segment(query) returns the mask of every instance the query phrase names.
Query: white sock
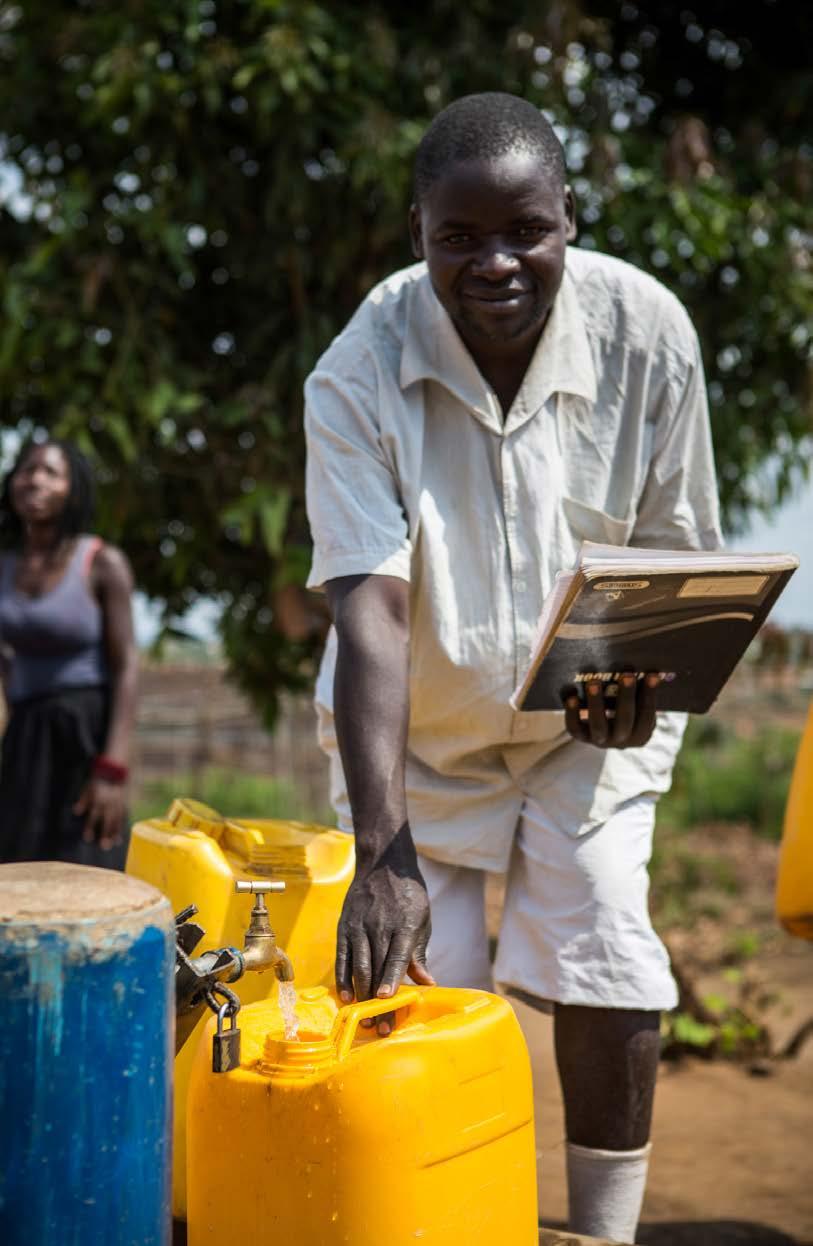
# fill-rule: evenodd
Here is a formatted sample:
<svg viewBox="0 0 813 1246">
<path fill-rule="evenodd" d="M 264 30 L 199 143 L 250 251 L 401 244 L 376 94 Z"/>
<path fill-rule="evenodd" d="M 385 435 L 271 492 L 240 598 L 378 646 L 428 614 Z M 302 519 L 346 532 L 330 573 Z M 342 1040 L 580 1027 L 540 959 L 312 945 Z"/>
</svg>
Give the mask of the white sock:
<svg viewBox="0 0 813 1246">
<path fill-rule="evenodd" d="M 620 1243 L 634 1243 L 646 1184 L 651 1143 L 635 1151 L 613 1151 L 589 1148 L 567 1142 L 566 1146 L 569 1207 L 569 1228 L 571 1232 L 601 1238 Z"/>
</svg>

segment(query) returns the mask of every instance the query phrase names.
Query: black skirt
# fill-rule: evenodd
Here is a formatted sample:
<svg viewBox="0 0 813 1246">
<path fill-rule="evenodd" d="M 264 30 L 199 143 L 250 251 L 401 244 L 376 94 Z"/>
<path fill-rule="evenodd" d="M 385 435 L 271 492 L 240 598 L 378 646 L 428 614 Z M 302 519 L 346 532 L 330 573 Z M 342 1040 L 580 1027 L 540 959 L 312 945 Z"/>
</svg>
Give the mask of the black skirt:
<svg viewBox="0 0 813 1246">
<path fill-rule="evenodd" d="M 122 829 L 122 842 L 104 851 L 97 842 L 85 843 L 82 838 L 85 815 L 75 815 L 73 808 L 89 778 L 93 760 L 103 751 L 109 715 L 109 694 L 105 687 L 68 689 L 20 702 L 12 706 L 0 753 L 0 861 L 58 860 L 123 870 L 127 851 L 127 819 Z"/>
</svg>

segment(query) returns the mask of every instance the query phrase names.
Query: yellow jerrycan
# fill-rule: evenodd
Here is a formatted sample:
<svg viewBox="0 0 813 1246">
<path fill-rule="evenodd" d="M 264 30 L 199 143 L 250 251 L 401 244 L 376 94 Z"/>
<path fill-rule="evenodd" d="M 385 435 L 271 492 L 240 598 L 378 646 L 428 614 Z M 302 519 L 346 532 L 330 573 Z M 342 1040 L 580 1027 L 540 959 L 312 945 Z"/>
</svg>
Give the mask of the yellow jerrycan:
<svg viewBox="0 0 813 1246">
<path fill-rule="evenodd" d="M 402 987 L 394 998 L 338 1007 L 325 988 L 300 992 L 298 1038 L 286 1041 L 283 1015 L 273 1001 L 251 1004 L 236 1016 L 241 1038 L 240 1066 L 225 1074 L 212 1073 L 212 1022 L 197 1048 L 190 1086 L 188 1125 L 188 1246 L 211 1246 L 212 1242 L 255 1243 L 259 1246 L 415 1246 L 416 1240 L 430 1246 L 536 1246 L 538 1234 L 533 1105 L 529 1056 L 517 1019 L 506 1001 L 484 992 L 462 989 Z M 385 1039 L 359 1022 L 395 1010 L 396 1030 Z"/>
<path fill-rule="evenodd" d="M 195 903 L 205 935 L 196 952 L 227 946 L 242 947 L 249 915 L 244 898 L 235 894 L 235 882 L 272 877 L 285 881 L 286 890 L 274 898 L 271 916 L 278 943 L 291 958 L 298 981 L 317 984 L 332 981 L 335 956 L 335 931 L 345 894 L 354 873 L 354 838 L 333 829 L 293 821 L 228 819 L 203 803 L 182 797 L 173 801 L 165 817 L 136 822 L 131 835 L 125 871 L 151 884 L 168 896 L 175 912 Z M 172 1206 L 175 1218 L 186 1217 L 186 1111 L 189 1074 L 195 1050 L 206 1021 L 204 1016 L 175 1060 Z M 277 994 L 277 978 L 270 972 L 247 973 L 232 986 L 243 1004 Z"/>
<path fill-rule="evenodd" d="M 776 894 L 776 910 L 779 921 L 791 934 L 813 941 L 813 703 L 811 703 L 804 732 L 798 750 L 786 807 L 778 870 Z"/>
</svg>

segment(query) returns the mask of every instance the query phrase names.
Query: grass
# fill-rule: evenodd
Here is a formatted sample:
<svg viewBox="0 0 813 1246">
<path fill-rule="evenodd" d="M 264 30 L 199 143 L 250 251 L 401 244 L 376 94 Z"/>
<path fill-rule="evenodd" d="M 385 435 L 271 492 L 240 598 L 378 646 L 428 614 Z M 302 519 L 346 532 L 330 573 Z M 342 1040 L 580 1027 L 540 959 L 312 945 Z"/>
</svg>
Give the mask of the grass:
<svg viewBox="0 0 813 1246">
<path fill-rule="evenodd" d="M 219 812 L 231 817 L 248 818 L 256 817 L 290 819 L 333 825 L 335 821 L 330 810 L 312 808 L 305 795 L 292 783 L 271 777 L 219 768 L 207 768 L 197 775 L 173 775 L 147 781 L 141 786 L 132 805 L 132 820 L 136 821 L 164 815 L 174 796 L 193 797 L 211 806 Z"/>
<path fill-rule="evenodd" d="M 683 844 L 681 831 L 673 826 L 659 826 L 655 837 L 650 870 L 653 906 L 659 927 L 665 929 L 690 925 L 700 916 L 720 920 L 731 900 L 742 890 L 731 861 L 713 851 L 701 853 Z"/>
<path fill-rule="evenodd" d="M 659 803 L 657 828 L 650 870 L 654 911 L 660 928 L 690 927 L 699 917 L 721 920 L 742 890 L 741 874 L 729 855 L 717 848 L 726 825 L 748 828 L 755 835 L 776 842 L 781 836 L 785 806 L 800 733 L 777 725 L 766 725 L 747 736 L 713 718 L 692 718 L 675 768 L 672 789 Z M 715 828 L 714 834 L 699 839 L 686 833 L 708 827 Z"/>
<path fill-rule="evenodd" d="M 758 835 L 773 840 L 780 839 L 787 793 L 800 736 L 799 732 L 776 726 L 765 726 L 748 736 L 738 734 L 713 719 L 698 718 L 690 721 L 684 745 L 675 768 L 672 789 L 659 803 L 659 823 L 684 828 L 711 823 L 735 823 L 748 825 Z"/>
<path fill-rule="evenodd" d="M 771 1053 L 772 1039 L 764 1019 L 772 996 L 754 988 L 755 977 L 748 968 L 774 930 L 772 912 L 767 931 L 742 926 L 743 904 L 749 891 L 749 922 L 759 924 L 760 916 L 753 897 L 754 874 L 743 855 L 744 827 L 753 835 L 775 842 L 781 837 L 785 806 L 801 732 L 776 724 L 762 724 L 748 734 L 714 718 L 691 719 L 684 746 L 675 768 L 672 791 L 661 800 L 651 868 L 653 906 L 658 930 L 691 932 L 705 918 L 716 924 L 721 933 L 707 942 L 709 925 L 702 926 L 704 956 L 717 945 L 719 990 L 703 995 L 694 988 L 690 955 L 682 967 L 680 1008 L 662 1020 L 663 1053 L 674 1058 L 687 1052 L 744 1060 L 759 1059 Z M 732 853 L 725 834 L 725 826 L 736 827 L 735 842 L 741 847 Z M 772 888 L 772 879 L 765 878 L 765 889 Z"/>
</svg>

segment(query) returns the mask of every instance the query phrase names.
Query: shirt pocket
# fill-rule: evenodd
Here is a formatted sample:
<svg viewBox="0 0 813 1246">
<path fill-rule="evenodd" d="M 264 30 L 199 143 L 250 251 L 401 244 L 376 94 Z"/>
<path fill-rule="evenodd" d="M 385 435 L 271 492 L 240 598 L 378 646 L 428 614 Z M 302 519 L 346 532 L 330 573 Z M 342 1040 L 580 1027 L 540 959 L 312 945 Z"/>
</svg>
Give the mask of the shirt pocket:
<svg viewBox="0 0 813 1246">
<path fill-rule="evenodd" d="M 620 546 L 626 545 L 633 528 L 635 520 L 635 514 L 626 519 L 619 518 L 563 495 L 562 504 L 566 519 L 573 535 L 578 539 Z"/>
</svg>

